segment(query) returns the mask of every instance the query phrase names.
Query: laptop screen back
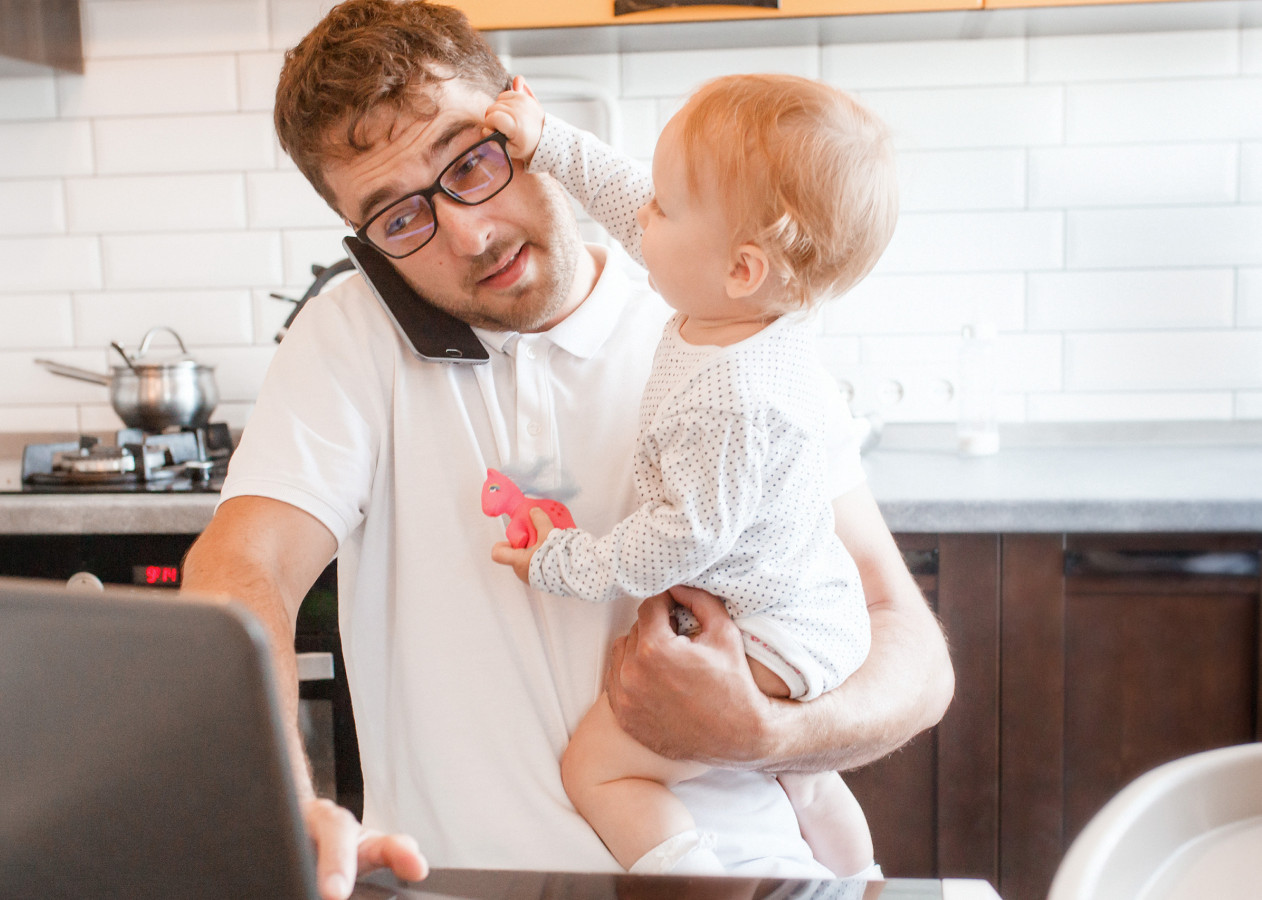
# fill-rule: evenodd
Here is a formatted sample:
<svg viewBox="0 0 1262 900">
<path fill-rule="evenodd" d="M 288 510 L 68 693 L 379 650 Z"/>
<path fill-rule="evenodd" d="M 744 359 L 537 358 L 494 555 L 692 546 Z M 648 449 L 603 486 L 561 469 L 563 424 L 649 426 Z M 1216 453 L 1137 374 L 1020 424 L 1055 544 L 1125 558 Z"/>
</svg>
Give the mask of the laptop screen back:
<svg viewBox="0 0 1262 900">
<path fill-rule="evenodd" d="M 131 594 L 72 594 L 57 585 L 0 578 L 0 896 L 7 898 L 125 898 L 129 900 L 258 897 L 305 900 L 316 896 L 310 850 L 297 813 L 262 627 L 229 607 L 172 598 L 152 599 Z"/>
</svg>

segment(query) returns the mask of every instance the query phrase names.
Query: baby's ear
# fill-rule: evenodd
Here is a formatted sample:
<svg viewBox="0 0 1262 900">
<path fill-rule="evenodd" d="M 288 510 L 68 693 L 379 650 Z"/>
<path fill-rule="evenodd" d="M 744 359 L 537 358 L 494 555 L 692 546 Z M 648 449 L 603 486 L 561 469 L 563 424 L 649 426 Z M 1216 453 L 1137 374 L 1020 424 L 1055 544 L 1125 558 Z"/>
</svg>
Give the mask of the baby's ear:
<svg viewBox="0 0 1262 900">
<path fill-rule="evenodd" d="M 728 296 L 732 299 L 742 299 L 750 297 L 757 293 L 769 274 L 770 264 L 764 251 L 754 243 L 746 243 L 738 246 L 735 251 L 731 270 L 727 278 L 726 288 Z"/>
</svg>

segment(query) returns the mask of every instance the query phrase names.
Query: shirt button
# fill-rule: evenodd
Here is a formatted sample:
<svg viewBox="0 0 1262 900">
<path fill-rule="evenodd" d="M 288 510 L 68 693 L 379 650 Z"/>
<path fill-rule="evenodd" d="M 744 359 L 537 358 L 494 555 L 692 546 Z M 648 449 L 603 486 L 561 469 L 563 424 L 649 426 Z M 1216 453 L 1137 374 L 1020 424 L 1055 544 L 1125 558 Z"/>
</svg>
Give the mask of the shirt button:
<svg viewBox="0 0 1262 900">
<path fill-rule="evenodd" d="M 539 436 L 542 430 L 541 425 L 537 422 L 530 422 L 527 427 L 527 431 L 530 436 L 535 437 Z"/>
<path fill-rule="evenodd" d="M 529 359 L 534 360 L 536 357 L 536 353 L 533 346 L 527 345 L 524 350 L 525 356 Z"/>
</svg>

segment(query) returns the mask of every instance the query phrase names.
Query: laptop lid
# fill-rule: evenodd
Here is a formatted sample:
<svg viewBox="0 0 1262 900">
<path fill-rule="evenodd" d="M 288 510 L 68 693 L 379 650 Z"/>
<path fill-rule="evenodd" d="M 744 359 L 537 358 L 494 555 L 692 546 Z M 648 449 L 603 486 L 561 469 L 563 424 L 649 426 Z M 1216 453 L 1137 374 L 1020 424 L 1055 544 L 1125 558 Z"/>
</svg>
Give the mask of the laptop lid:
<svg viewBox="0 0 1262 900">
<path fill-rule="evenodd" d="M 227 605 L 122 590 L 73 594 L 57 583 L 0 578 L 0 896 L 7 898 L 124 898 L 128 900 L 250 897 L 307 900 L 317 897 L 310 846 L 298 814 L 262 626 L 243 610 Z"/>
</svg>

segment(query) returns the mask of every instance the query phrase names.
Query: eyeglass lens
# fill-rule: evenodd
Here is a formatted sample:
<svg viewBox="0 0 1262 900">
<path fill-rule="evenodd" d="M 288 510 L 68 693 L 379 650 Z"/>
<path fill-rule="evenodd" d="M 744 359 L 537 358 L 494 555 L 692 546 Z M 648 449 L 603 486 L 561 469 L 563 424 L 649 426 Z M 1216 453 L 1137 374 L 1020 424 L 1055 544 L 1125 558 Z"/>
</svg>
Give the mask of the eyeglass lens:
<svg viewBox="0 0 1262 900">
<path fill-rule="evenodd" d="M 419 249 L 432 238 L 437 228 L 433 204 L 429 195 L 439 190 L 464 205 L 476 205 L 488 200 L 507 185 L 512 176 L 512 164 L 503 146 L 489 137 L 455 160 L 443 171 L 435 185 L 425 191 L 410 195 L 374 217 L 367 226 L 366 235 L 372 244 L 388 255 L 398 258 Z"/>
</svg>

